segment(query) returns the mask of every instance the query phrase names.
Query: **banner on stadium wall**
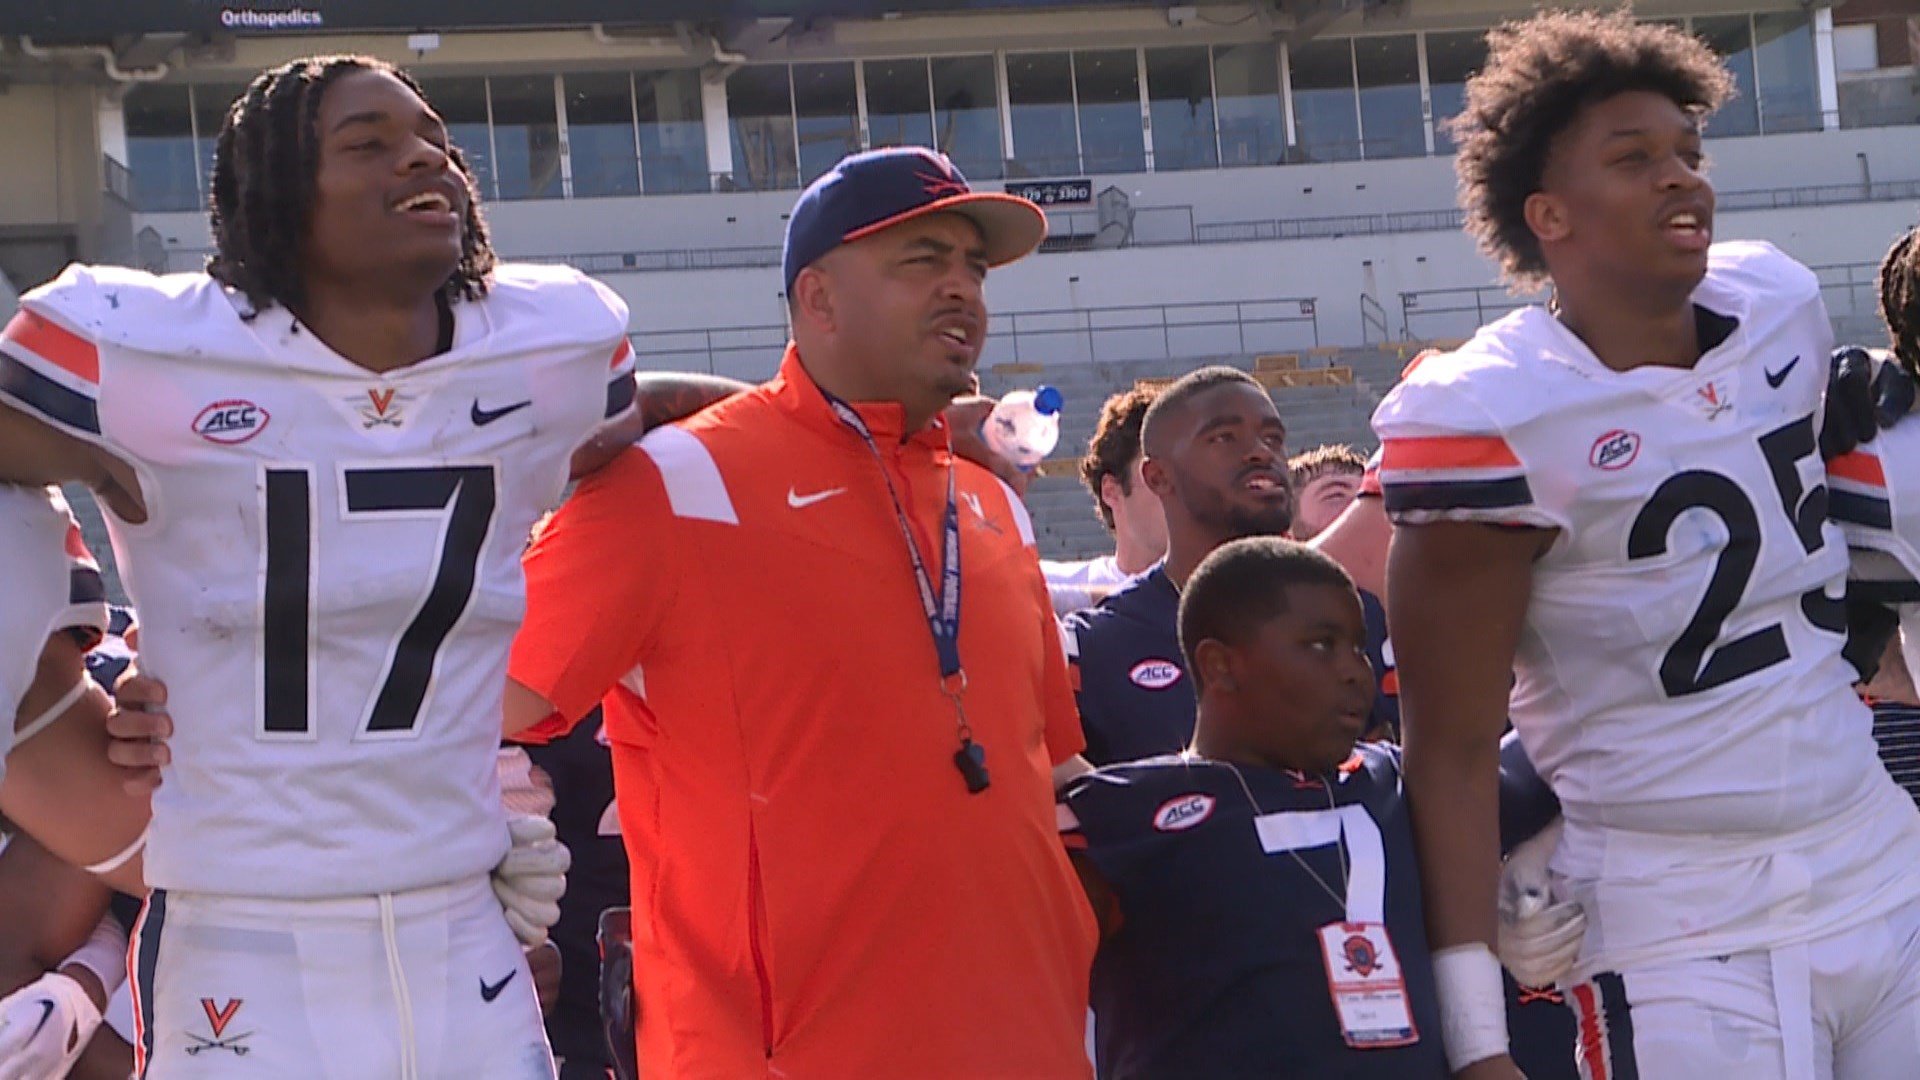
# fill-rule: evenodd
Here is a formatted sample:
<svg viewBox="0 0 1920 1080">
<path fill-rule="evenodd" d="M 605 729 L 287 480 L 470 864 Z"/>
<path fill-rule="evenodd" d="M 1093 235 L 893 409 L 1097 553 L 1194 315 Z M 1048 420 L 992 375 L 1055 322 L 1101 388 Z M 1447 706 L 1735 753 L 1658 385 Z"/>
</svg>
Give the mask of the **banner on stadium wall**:
<svg viewBox="0 0 1920 1080">
<path fill-rule="evenodd" d="M 1071 205 L 1087 205 L 1093 202 L 1092 180 L 1084 178 L 1074 179 L 1039 181 L 1007 181 L 1004 186 L 1006 193 L 1026 198 L 1042 206 Z"/>
<path fill-rule="evenodd" d="M 252 34 L 372 31 L 443 31 L 656 23 L 684 19 L 835 16 L 875 17 L 888 12 L 921 12 L 1063 7 L 1085 0 L 543 0 L 536 4 L 521 0 L 5 0 L 0 3 L 0 35 L 31 35 L 44 42 L 99 41 L 121 34 L 178 32 Z"/>
</svg>

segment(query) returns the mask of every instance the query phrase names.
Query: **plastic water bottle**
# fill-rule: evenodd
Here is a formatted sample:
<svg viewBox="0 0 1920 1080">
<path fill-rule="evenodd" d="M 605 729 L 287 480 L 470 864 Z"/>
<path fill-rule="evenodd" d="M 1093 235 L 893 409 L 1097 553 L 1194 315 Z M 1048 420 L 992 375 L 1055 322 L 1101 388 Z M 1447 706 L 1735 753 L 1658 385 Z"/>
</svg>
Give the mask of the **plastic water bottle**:
<svg viewBox="0 0 1920 1080">
<path fill-rule="evenodd" d="M 1033 391 L 1013 391 L 1002 397 L 984 423 L 983 437 L 993 451 L 1023 471 L 1031 471 L 1053 451 L 1059 440 L 1059 416 L 1065 400 L 1058 389 L 1043 385 Z"/>
</svg>

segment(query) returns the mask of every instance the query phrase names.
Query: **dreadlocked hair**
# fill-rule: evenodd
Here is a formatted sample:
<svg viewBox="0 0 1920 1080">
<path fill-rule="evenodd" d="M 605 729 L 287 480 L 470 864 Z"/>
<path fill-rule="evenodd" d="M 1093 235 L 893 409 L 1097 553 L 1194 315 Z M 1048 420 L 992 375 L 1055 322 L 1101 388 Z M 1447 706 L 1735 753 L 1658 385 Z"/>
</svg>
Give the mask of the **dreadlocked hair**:
<svg viewBox="0 0 1920 1080">
<path fill-rule="evenodd" d="M 300 58 L 260 73 L 228 110 L 218 137 L 212 173 L 210 222 L 216 248 L 206 267 L 209 276 L 243 293 L 257 311 L 276 304 L 295 308 L 304 301 L 303 246 L 315 194 L 320 142 L 315 122 L 325 89 L 341 76 L 365 70 L 393 75 L 425 101 L 425 94 L 412 76 L 380 59 L 364 56 L 342 55 Z M 495 260 L 471 172 L 459 149 L 449 146 L 446 152 L 468 195 L 460 260 L 441 290 L 448 301 L 484 296 Z"/>
<path fill-rule="evenodd" d="M 1891 347 L 1897 361 L 1908 374 L 1920 375 L 1920 225 L 1900 236 L 1889 249 L 1879 268 L 1880 309 L 1891 339 Z"/>
<path fill-rule="evenodd" d="M 1458 145 L 1456 168 L 1467 230 L 1515 288 L 1526 291 L 1545 283 L 1547 270 L 1540 244 L 1524 219 L 1527 198 L 1539 190 L 1552 141 L 1589 105 L 1628 91 L 1650 91 L 1667 97 L 1702 121 L 1732 96 L 1735 84 L 1723 64 L 1704 42 L 1668 25 L 1635 23 L 1625 10 L 1611 13 L 1551 11 L 1500 26 L 1488 33 L 1489 56 L 1483 69 L 1466 82 L 1464 110 L 1449 125 Z"/>
</svg>

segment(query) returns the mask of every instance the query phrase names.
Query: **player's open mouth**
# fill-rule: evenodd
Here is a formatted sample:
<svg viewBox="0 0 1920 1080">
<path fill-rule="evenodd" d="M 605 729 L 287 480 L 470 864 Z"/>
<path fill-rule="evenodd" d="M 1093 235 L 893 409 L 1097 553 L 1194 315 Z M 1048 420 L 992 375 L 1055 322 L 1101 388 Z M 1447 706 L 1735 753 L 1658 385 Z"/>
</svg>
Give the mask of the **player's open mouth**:
<svg viewBox="0 0 1920 1080">
<path fill-rule="evenodd" d="M 452 200 L 440 191 L 427 191 L 412 195 L 393 204 L 391 209 L 416 220 L 435 223 L 446 223 L 454 220 L 454 209 Z"/>
<path fill-rule="evenodd" d="M 1245 479 L 1242 486 L 1248 490 L 1260 493 L 1267 493 L 1286 489 L 1285 485 L 1276 474 L 1263 471 L 1253 474 Z"/>
<path fill-rule="evenodd" d="M 1663 229 L 1675 244 L 1687 250 L 1703 250 L 1711 244 L 1711 227 L 1702 215 L 1692 211 L 1683 211 L 1670 215 L 1663 223 Z"/>
</svg>

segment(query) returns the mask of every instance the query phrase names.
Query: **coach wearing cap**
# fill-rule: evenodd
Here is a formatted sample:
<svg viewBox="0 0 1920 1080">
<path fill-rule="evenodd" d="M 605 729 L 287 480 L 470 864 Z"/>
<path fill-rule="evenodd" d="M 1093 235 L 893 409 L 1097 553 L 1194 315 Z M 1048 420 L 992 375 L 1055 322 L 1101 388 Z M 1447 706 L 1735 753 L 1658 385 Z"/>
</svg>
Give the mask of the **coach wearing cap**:
<svg viewBox="0 0 1920 1080">
<path fill-rule="evenodd" d="M 794 337 L 773 380 L 648 437 L 581 487 L 526 556 L 528 611 L 511 663 L 507 724 L 523 728 L 555 713 L 570 724 L 606 696 L 619 814 L 632 862 L 641 1073 L 650 1077 L 1040 1078 L 1085 1076 L 1084 1022 L 1094 926 L 1055 833 L 1049 770 L 1082 746 L 1064 661 L 1023 505 L 998 478 L 953 454 L 940 411 L 968 388 L 988 322 L 981 288 L 988 270 L 1032 252 L 1045 233 L 1044 214 L 1026 200 L 975 191 L 942 155 L 905 148 L 852 155 L 803 192 L 790 218 L 784 262 Z"/>
</svg>

